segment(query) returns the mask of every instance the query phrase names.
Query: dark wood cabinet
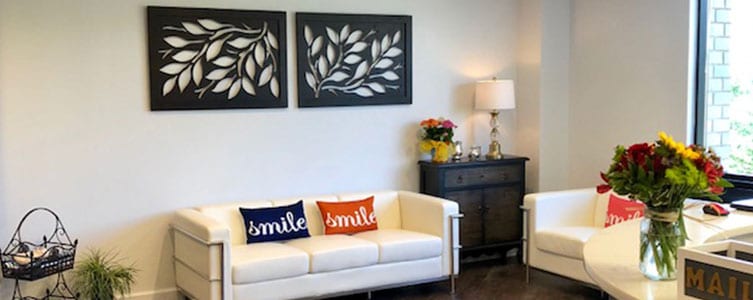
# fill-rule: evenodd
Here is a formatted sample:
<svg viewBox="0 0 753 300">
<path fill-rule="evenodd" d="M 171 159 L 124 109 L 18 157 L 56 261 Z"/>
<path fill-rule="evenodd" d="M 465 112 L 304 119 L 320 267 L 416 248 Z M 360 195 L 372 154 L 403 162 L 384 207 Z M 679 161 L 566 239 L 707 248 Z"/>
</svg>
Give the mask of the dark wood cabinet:
<svg viewBox="0 0 753 300">
<path fill-rule="evenodd" d="M 464 216 L 461 222 L 460 233 L 460 241 L 463 247 L 463 252 L 470 252 L 478 250 L 520 248 L 522 235 L 522 214 L 520 208 L 525 190 L 525 163 L 529 158 L 510 155 L 506 155 L 503 160 L 481 160 L 469 161 L 465 160 L 443 163 L 419 162 L 420 168 L 420 192 L 452 200 L 458 202 L 460 211 Z"/>
</svg>

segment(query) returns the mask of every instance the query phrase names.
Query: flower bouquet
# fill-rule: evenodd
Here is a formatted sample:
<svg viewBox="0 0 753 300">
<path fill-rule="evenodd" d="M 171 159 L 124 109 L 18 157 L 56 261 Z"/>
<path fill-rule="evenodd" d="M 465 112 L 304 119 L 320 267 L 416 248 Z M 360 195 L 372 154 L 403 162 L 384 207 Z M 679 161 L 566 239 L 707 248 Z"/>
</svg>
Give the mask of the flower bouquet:
<svg viewBox="0 0 753 300">
<path fill-rule="evenodd" d="M 432 153 L 432 162 L 446 162 L 449 158 L 453 143 L 452 139 L 454 135 L 453 129 L 457 127 L 451 120 L 440 118 L 436 119 L 430 118 L 420 122 L 421 130 L 422 128 L 421 139 L 422 139 L 419 145 L 420 150 L 425 153 Z"/>
<path fill-rule="evenodd" d="M 611 190 L 619 194 L 626 195 L 633 199 L 643 202 L 647 207 L 641 224 L 640 267 L 645 276 L 654 280 L 662 280 L 675 279 L 677 248 L 684 245 L 687 235 L 685 231 L 682 214 L 683 204 L 686 198 L 706 198 L 719 201 L 724 188 L 733 186 L 722 177 L 723 170 L 718 156 L 711 150 L 695 145 L 686 146 L 673 140 L 672 137 L 663 132 L 659 132 L 659 140 L 651 144 L 645 143 L 635 144 L 627 148 L 621 145 L 617 146 L 611 165 L 606 173 L 601 173 L 601 177 L 606 183 L 597 187 L 599 194 Z"/>
</svg>

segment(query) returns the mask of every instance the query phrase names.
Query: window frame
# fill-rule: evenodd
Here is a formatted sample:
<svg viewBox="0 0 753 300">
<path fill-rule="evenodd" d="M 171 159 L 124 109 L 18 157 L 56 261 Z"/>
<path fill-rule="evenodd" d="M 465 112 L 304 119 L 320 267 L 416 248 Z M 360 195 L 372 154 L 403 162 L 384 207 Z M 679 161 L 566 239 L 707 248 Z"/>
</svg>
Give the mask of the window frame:
<svg viewBox="0 0 753 300">
<path fill-rule="evenodd" d="M 695 113 L 694 140 L 694 144 L 701 145 L 705 145 L 705 131 L 706 87 L 706 82 L 705 78 L 706 64 L 707 29 L 709 0 L 698 0 L 697 5 L 696 51 L 695 82 L 695 96 L 694 109 Z M 753 176 L 749 176 L 737 174 L 726 173 L 723 177 L 736 186 L 733 188 L 729 188 L 726 197 L 722 196 L 726 202 L 747 198 L 753 198 Z"/>
</svg>

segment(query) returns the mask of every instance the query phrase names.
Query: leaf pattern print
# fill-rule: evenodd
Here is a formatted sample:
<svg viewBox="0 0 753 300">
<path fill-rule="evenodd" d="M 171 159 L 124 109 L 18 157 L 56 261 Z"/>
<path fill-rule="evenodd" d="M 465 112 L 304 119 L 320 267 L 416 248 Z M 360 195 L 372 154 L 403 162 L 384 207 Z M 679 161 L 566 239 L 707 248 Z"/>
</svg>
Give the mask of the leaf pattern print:
<svg viewBox="0 0 753 300">
<path fill-rule="evenodd" d="M 162 85 L 162 95 L 192 91 L 200 99 L 207 93 L 221 94 L 230 101 L 243 93 L 253 96 L 262 88 L 267 89 L 273 97 L 280 100 L 280 88 L 279 83 L 280 69 L 278 60 L 279 54 L 279 41 L 266 22 L 259 28 L 252 28 L 246 25 L 226 24 L 210 18 L 200 18 L 195 20 L 185 20 L 176 24 L 162 27 L 162 31 L 169 32 L 162 40 L 167 47 L 158 51 L 165 61 L 158 71 L 168 76 Z"/>
<path fill-rule="evenodd" d="M 389 90 L 398 90 L 399 84 L 395 82 L 400 80 L 400 71 L 403 67 L 399 58 L 403 53 L 400 42 L 402 34 L 400 30 L 386 33 L 378 33 L 374 30 L 364 30 L 355 28 L 350 23 L 338 28 L 326 26 L 320 36 L 306 23 L 303 27 L 303 36 L 305 44 L 305 64 L 307 68 L 303 71 L 306 84 L 313 92 L 315 98 L 319 98 L 325 92 L 335 95 L 346 94 L 367 98 L 386 93 Z"/>
</svg>

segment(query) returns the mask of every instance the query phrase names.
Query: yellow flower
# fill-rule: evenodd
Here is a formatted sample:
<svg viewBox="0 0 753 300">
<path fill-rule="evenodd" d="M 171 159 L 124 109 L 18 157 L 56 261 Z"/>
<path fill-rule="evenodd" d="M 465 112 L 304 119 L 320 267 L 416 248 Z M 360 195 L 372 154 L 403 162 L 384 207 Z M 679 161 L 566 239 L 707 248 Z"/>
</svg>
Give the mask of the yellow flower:
<svg viewBox="0 0 753 300">
<path fill-rule="evenodd" d="M 665 132 L 661 131 L 658 134 L 661 142 L 671 149 L 672 149 L 680 156 L 687 159 L 694 160 L 698 159 L 701 155 L 693 150 L 692 148 L 686 146 L 682 143 L 676 142 L 673 137 L 668 135 Z"/>
</svg>

